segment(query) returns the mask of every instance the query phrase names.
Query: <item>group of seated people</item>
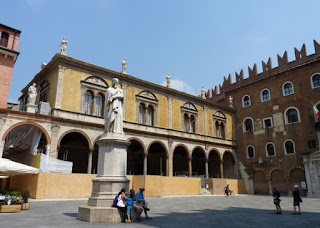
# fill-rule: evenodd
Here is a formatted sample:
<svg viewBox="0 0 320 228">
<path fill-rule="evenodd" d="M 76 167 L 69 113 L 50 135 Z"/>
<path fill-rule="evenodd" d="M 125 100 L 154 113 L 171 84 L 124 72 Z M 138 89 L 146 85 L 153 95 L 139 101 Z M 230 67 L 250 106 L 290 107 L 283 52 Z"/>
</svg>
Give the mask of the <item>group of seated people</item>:
<svg viewBox="0 0 320 228">
<path fill-rule="evenodd" d="M 119 210 L 121 217 L 122 222 L 127 223 L 133 222 L 133 210 L 135 210 L 136 218 L 137 221 L 142 221 L 141 216 L 142 212 L 144 211 L 147 220 L 148 220 L 152 219 L 148 216 L 147 211 L 149 211 L 148 204 L 144 197 L 143 193 L 145 189 L 142 185 L 136 195 L 135 192 L 132 188 L 128 196 L 126 196 L 125 190 L 124 188 L 119 192 L 114 201 L 113 206 L 117 207 Z"/>
</svg>

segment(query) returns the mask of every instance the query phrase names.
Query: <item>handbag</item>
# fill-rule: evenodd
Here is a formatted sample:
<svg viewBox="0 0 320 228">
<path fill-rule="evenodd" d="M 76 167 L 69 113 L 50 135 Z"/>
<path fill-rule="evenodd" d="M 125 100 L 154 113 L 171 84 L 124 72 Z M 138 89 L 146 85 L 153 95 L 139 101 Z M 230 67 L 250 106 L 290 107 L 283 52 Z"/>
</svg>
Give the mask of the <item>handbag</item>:
<svg viewBox="0 0 320 228">
<path fill-rule="evenodd" d="M 299 197 L 299 202 L 303 202 L 301 197 Z"/>
</svg>

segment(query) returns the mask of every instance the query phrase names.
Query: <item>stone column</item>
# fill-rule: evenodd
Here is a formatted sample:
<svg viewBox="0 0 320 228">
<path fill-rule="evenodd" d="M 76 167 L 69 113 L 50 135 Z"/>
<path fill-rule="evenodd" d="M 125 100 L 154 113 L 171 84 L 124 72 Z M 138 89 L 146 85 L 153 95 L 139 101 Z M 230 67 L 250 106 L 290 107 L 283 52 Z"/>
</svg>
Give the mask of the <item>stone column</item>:
<svg viewBox="0 0 320 228">
<path fill-rule="evenodd" d="M 87 173 L 90 174 L 92 173 L 92 163 L 93 149 L 89 149 L 88 158 Z"/>
<path fill-rule="evenodd" d="M 209 172 L 208 163 L 208 159 L 206 159 L 205 164 L 205 172 L 206 178 L 209 178 Z"/>
<path fill-rule="evenodd" d="M 63 85 L 64 75 L 66 69 L 67 68 L 60 65 L 59 66 L 59 67 L 57 79 L 57 85 L 56 94 L 55 98 L 54 109 L 61 109 L 61 105 L 63 89 Z"/>
<path fill-rule="evenodd" d="M 123 120 L 125 120 L 126 114 L 125 116 L 126 112 L 126 91 L 128 84 L 123 82 L 122 81 L 122 85 L 121 89 L 122 88 L 124 100 L 123 101 Z"/>
<path fill-rule="evenodd" d="M 268 182 L 269 191 L 269 195 L 272 195 L 272 191 L 273 193 L 272 189 L 271 178 L 270 176 L 266 176 L 266 178 Z"/>
<path fill-rule="evenodd" d="M 168 110 L 169 114 L 169 129 L 172 129 L 172 98 L 170 95 L 168 98 L 168 107 L 169 105 L 168 109 L 170 110 Z"/>
<path fill-rule="evenodd" d="M 219 178 L 223 179 L 224 178 L 223 165 L 223 161 L 220 161 L 220 173 L 221 177 Z"/>
<path fill-rule="evenodd" d="M 169 176 L 169 157 L 167 157 L 166 160 L 166 176 Z"/>
<path fill-rule="evenodd" d="M 144 164 L 143 169 L 143 175 L 147 175 L 147 155 L 144 156 L 144 161 L 143 166 Z"/>
<path fill-rule="evenodd" d="M 313 166 L 314 173 L 315 185 L 315 189 L 314 193 L 318 198 L 320 195 L 320 190 L 319 175 L 317 168 L 317 161 L 311 161 L 311 165 Z"/>
<path fill-rule="evenodd" d="M 168 161 L 167 166 L 168 164 L 168 170 L 169 176 L 173 176 L 173 147 L 172 149 L 173 142 L 172 140 L 168 140 L 168 148 L 169 152 L 168 157 Z"/>
<path fill-rule="evenodd" d="M 189 158 L 189 177 L 192 177 L 192 158 Z"/>
<path fill-rule="evenodd" d="M 5 141 L 1 141 L 0 144 L 0 158 L 2 158 L 3 154 L 3 152 Z"/>
<path fill-rule="evenodd" d="M 311 182 L 310 173 L 309 166 L 309 162 L 306 156 L 305 158 L 304 156 L 303 161 L 305 169 L 305 174 L 307 185 L 307 189 L 308 187 L 307 191 L 308 191 L 307 195 L 308 197 L 312 197 L 313 195 L 313 187 Z"/>
<path fill-rule="evenodd" d="M 207 110 L 207 106 L 204 106 L 204 123 L 205 135 L 208 135 L 208 125 Z"/>
<path fill-rule="evenodd" d="M 91 181 L 93 182 L 92 194 L 88 201 L 88 206 L 80 206 L 78 209 L 78 219 L 82 221 L 97 223 L 117 223 L 122 222 L 118 212 L 118 209 L 111 207 L 115 196 L 123 187 L 128 193 L 129 189 L 129 184 L 130 180 L 126 178 L 127 154 L 127 149 L 130 143 L 126 138 L 124 134 L 114 133 L 104 133 L 97 143 L 99 146 L 99 155 L 97 177 Z"/>
</svg>

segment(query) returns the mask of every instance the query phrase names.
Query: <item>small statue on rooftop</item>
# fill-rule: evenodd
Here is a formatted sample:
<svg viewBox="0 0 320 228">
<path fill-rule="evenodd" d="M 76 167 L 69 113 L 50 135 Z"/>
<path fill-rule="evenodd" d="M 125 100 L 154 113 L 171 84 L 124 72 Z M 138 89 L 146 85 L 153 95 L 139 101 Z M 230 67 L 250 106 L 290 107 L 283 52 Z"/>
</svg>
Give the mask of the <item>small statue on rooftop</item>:
<svg viewBox="0 0 320 228">
<path fill-rule="evenodd" d="M 60 50 L 60 54 L 65 55 L 66 55 L 66 50 L 67 40 L 64 36 L 62 40 L 61 39 Z"/>
<path fill-rule="evenodd" d="M 206 99 L 206 91 L 204 87 L 202 87 L 201 92 L 201 98 Z"/>
<path fill-rule="evenodd" d="M 124 58 L 122 62 L 122 73 L 126 74 L 127 65 L 126 58 Z"/>
<path fill-rule="evenodd" d="M 166 79 L 167 85 L 165 85 L 169 88 L 171 88 L 170 80 L 171 78 L 169 72 L 166 77 Z"/>
<path fill-rule="evenodd" d="M 229 96 L 229 107 L 234 107 L 233 101 L 233 97 L 231 96 Z"/>
<path fill-rule="evenodd" d="M 37 96 L 37 92 L 36 83 L 33 83 L 28 89 L 28 100 L 27 104 L 35 105 L 36 100 Z"/>
</svg>

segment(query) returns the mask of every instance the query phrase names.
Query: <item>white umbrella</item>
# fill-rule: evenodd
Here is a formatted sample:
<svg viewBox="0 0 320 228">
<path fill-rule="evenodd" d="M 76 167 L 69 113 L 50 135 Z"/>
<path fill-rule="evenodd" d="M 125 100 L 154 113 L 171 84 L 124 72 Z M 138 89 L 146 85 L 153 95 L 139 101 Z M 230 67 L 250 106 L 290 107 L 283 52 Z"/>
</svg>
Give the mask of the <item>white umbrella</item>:
<svg viewBox="0 0 320 228">
<path fill-rule="evenodd" d="M 26 165 L 3 158 L 0 158 L 0 174 L 3 175 L 18 175 L 31 174 L 35 174 L 39 173 L 39 169 Z"/>
</svg>

